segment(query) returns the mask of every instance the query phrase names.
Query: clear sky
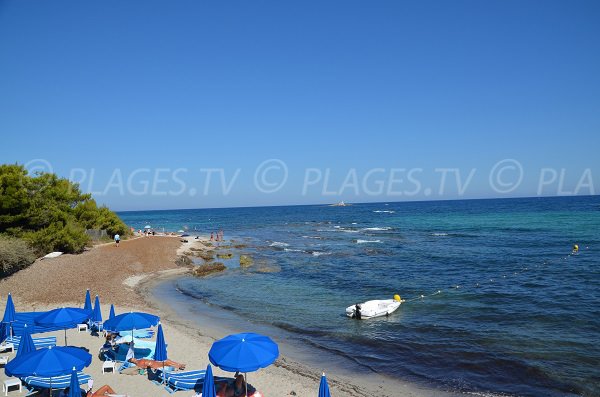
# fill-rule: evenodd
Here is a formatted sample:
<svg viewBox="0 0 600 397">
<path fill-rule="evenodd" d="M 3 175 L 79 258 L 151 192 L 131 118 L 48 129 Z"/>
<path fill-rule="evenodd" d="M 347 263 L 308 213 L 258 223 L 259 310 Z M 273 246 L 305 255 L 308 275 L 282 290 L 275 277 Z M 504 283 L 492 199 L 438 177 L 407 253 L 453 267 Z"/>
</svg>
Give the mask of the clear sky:
<svg viewBox="0 0 600 397">
<path fill-rule="evenodd" d="M 186 208 L 319 203 L 346 201 L 387 201 L 599 193 L 600 182 L 600 1 L 587 1 L 354 1 L 78 1 L 4 1 L 0 1 L 0 162 L 26 164 L 32 170 L 41 165 L 81 182 L 81 187 L 114 209 Z"/>
</svg>

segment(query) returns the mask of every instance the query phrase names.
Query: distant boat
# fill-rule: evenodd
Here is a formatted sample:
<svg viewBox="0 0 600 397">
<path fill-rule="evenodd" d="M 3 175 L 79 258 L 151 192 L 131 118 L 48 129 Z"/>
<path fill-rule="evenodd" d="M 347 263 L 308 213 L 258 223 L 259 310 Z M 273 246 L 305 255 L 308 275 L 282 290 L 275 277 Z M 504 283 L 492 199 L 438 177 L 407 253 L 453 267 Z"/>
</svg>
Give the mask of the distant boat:
<svg viewBox="0 0 600 397">
<path fill-rule="evenodd" d="M 329 206 L 340 207 L 349 206 L 353 204 L 348 204 L 343 201 L 340 201 L 340 202 L 333 204 L 332 204 Z"/>
<path fill-rule="evenodd" d="M 351 318 L 362 319 L 366 319 L 384 316 L 387 316 L 398 309 L 403 301 L 401 299 L 399 295 L 395 295 L 393 299 L 381 300 L 373 300 L 353 305 L 346 308 L 346 315 Z"/>
</svg>

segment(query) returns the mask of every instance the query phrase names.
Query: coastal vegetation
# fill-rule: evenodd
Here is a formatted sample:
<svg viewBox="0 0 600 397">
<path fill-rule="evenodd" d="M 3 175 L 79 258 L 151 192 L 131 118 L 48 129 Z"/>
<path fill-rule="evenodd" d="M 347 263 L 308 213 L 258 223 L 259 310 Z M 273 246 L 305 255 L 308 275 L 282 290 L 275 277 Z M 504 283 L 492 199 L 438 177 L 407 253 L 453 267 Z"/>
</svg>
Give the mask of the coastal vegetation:
<svg viewBox="0 0 600 397">
<path fill-rule="evenodd" d="M 4 251 L 0 251 L 3 268 L 18 269 L 24 263 L 28 262 L 25 266 L 32 262 L 32 256 L 26 253 L 23 247 L 27 246 L 34 256 L 40 256 L 53 251 L 59 251 L 67 253 L 79 253 L 89 244 L 90 238 L 86 233 L 86 229 L 104 229 L 111 237 L 115 234 L 128 235 L 128 228 L 120 218 L 106 207 L 97 205 L 90 195 L 82 193 L 77 184 L 51 173 L 39 173 L 31 176 L 22 165 L 0 165 L 0 234 L 3 238 L 4 244 L 12 245 L 15 250 L 20 250 L 18 255 L 11 255 Z M 20 258 L 9 266 L 4 264 L 5 258 Z"/>
<path fill-rule="evenodd" d="M 33 250 L 25 241 L 12 237 L 4 236 L 0 235 L 0 277 L 5 277 L 30 265 L 34 261 L 36 257 Z"/>
</svg>

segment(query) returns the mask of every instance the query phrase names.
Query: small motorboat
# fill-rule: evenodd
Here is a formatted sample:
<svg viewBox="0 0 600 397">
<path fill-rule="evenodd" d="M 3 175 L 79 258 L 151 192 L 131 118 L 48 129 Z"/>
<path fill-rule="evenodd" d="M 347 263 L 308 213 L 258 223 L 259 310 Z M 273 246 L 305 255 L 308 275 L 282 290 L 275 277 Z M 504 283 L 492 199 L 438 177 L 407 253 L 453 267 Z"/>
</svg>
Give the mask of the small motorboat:
<svg viewBox="0 0 600 397">
<path fill-rule="evenodd" d="M 361 319 L 365 319 L 383 316 L 387 316 L 397 310 L 403 301 L 399 295 L 394 295 L 394 299 L 380 300 L 373 300 L 353 305 L 346 308 L 346 315 L 351 318 Z"/>
</svg>

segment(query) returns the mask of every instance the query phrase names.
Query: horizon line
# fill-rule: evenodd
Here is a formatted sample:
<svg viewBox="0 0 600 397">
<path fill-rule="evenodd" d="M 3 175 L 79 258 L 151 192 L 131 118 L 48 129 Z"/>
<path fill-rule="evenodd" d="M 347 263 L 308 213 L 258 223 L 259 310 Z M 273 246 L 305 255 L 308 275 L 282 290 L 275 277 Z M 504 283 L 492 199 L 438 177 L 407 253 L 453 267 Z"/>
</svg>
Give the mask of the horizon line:
<svg viewBox="0 0 600 397">
<path fill-rule="evenodd" d="M 222 209 L 264 208 L 284 207 L 319 206 L 328 207 L 343 201 L 348 206 L 370 204 L 388 204 L 411 203 L 441 202 L 460 201 L 505 200 L 530 199 L 541 199 L 564 198 L 570 197 L 573 198 L 593 197 L 600 196 L 600 194 L 591 194 L 581 195 L 574 194 L 572 195 L 534 196 L 495 197 L 471 198 L 458 198 L 446 199 L 442 198 L 438 199 L 418 200 L 388 201 L 354 202 L 343 200 L 333 203 L 290 204 L 260 205 L 250 205 L 223 207 L 184 208 L 145 209 L 135 210 L 112 210 L 117 213 L 134 212 L 173 211 L 209 210 Z"/>
</svg>

